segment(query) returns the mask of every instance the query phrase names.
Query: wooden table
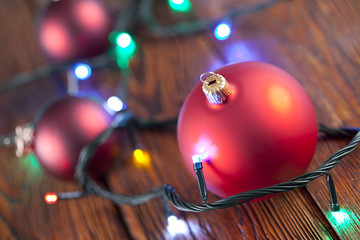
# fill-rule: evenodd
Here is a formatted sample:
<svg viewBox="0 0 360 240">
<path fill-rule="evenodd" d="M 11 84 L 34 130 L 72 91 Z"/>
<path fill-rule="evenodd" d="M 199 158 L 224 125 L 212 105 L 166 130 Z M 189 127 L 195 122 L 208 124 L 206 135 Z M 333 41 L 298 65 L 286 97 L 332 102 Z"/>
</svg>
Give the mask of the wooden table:
<svg viewBox="0 0 360 240">
<path fill-rule="evenodd" d="M 233 23 L 233 32 L 230 38 L 224 41 L 215 40 L 211 31 L 179 38 L 157 38 L 146 32 L 143 25 L 139 24 L 138 35 L 139 53 L 131 65 L 133 72 L 129 88 L 128 107 L 139 116 L 159 120 L 176 117 L 185 98 L 197 81 L 200 74 L 231 62 L 258 60 L 275 64 L 292 74 L 305 88 L 314 104 L 319 121 L 332 126 L 360 126 L 360 2 L 356 0 L 286 0 L 269 9 L 238 18 Z M 1 147 L 0 152 L 0 239 L 171 239 L 160 198 L 138 206 L 118 206 L 97 197 L 89 197 L 78 200 L 64 201 L 54 205 L 46 205 L 43 200 L 44 193 L 51 191 L 61 192 L 80 189 L 76 183 L 60 181 L 49 175 L 28 158 L 17 159 L 13 148 Z M 184 220 L 187 226 L 187 233 L 175 235 L 179 239 L 360 239 L 360 151 L 356 150 L 332 171 L 337 189 L 339 203 L 346 214 L 344 219 L 336 220 L 330 212 L 328 192 L 325 177 L 315 180 L 303 188 L 284 193 L 267 200 L 199 214 L 174 211 L 178 218 Z M 199 202 L 197 184 L 182 161 L 176 139 L 176 129 L 152 129 L 138 132 L 139 143 L 151 154 L 152 164 L 150 169 L 137 168 L 130 161 L 132 149 L 126 142 L 116 163 L 107 176 L 107 188 L 117 192 L 131 194 L 142 193 L 165 183 L 171 184 L 184 199 L 190 202 Z M 0 4 L 0 82 L 4 83 L 17 73 L 33 70 L 46 63 L 38 44 L 33 22 L 36 12 L 46 0 L 2 0 Z M 46 102 L 54 97 L 64 94 L 64 76 L 55 78 L 46 78 L 24 86 L 0 96 L 0 134 L 10 133 L 15 127 L 32 121 L 36 112 Z M 202 19 L 222 15 L 234 7 L 246 5 L 240 1 L 198 1 L 193 1 L 193 14 Z M 314 170 L 330 155 L 348 143 L 349 139 L 327 139 L 318 141 L 316 153 L 308 171 Z M 119 78 L 117 73 L 101 72 L 92 79 L 92 85 L 108 94 Z M 163 23 L 170 22 L 173 16 L 166 11 L 166 5 L 158 3 L 155 10 Z M 111 0 L 107 3 L 115 9 L 122 9 L 126 2 Z M 211 194 L 212 201 L 218 199 Z"/>
</svg>

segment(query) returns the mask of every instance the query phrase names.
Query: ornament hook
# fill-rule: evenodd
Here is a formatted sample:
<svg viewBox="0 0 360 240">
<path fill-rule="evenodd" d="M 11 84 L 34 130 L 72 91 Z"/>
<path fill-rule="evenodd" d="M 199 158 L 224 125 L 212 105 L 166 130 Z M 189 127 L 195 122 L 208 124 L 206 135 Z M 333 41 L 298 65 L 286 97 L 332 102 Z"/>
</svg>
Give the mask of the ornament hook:
<svg viewBox="0 0 360 240">
<path fill-rule="evenodd" d="M 213 76 L 211 75 L 216 75 L 216 73 L 212 72 L 204 72 L 206 73 L 202 73 L 200 76 L 200 81 L 204 83 L 208 77 Z"/>
<path fill-rule="evenodd" d="M 214 104 L 222 104 L 232 92 L 232 89 L 230 85 L 222 75 L 212 72 L 206 72 L 200 75 L 200 81 L 204 83 L 203 84 L 202 89 L 209 103 Z"/>
</svg>

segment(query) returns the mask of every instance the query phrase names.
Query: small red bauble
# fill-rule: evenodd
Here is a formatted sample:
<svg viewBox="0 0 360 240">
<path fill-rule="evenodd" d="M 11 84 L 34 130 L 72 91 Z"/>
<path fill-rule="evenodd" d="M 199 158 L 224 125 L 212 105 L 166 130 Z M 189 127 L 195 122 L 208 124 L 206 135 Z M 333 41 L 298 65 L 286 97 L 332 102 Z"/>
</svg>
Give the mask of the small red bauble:
<svg viewBox="0 0 360 240">
<path fill-rule="evenodd" d="M 75 169 L 81 149 L 109 126 L 111 122 L 112 118 L 104 109 L 105 108 L 90 99 L 67 96 L 53 103 L 45 109 L 35 126 L 35 137 L 34 141 L 35 153 L 40 163 L 50 174 L 61 179 L 70 180 L 74 178 Z M 95 177 L 104 173 L 108 168 L 119 152 L 119 148 L 115 135 L 110 137 L 108 141 L 99 147 L 94 156 L 88 168 L 88 172 Z"/>
<path fill-rule="evenodd" d="M 38 20 L 38 34 L 40 43 L 44 51 L 50 59 L 57 61 L 64 61 L 95 56 L 106 50 L 109 44 L 108 37 L 113 27 L 114 23 L 113 18 L 101 3 L 95 0 L 61 0 L 57 1 L 51 1 Z"/>
<path fill-rule="evenodd" d="M 181 110 L 178 125 L 178 141 L 181 153 L 188 168 L 193 172 L 192 155 L 199 155 L 203 160 L 203 170 L 207 186 L 210 191 L 221 197 L 225 197 L 246 191 L 276 184 L 288 180 L 305 172 L 313 157 L 317 141 L 317 121 L 313 106 L 306 92 L 294 78 L 284 71 L 272 65 L 259 62 L 244 62 L 226 66 L 214 71 L 226 78 L 232 89 L 232 93 L 224 103 L 216 105 L 209 103 L 202 90 L 202 83 L 198 84 L 188 96 Z"/>
</svg>

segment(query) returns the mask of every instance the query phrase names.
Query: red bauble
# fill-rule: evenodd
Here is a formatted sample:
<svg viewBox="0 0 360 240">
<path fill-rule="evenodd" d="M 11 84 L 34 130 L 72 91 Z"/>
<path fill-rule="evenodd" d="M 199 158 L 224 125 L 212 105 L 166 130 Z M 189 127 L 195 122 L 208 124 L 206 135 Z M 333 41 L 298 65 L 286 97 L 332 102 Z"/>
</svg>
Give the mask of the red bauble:
<svg viewBox="0 0 360 240">
<path fill-rule="evenodd" d="M 81 149 L 110 125 L 112 119 L 102 106 L 89 99 L 67 96 L 53 103 L 43 112 L 35 126 L 35 137 L 34 144 L 36 156 L 41 164 L 50 174 L 61 179 L 70 180 L 74 178 L 75 169 Z M 95 177 L 104 173 L 110 165 L 119 152 L 119 147 L 114 134 L 107 142 L 99 147 L 88 168 L 88 172 Z"/>
<path fill-rule="evenodd" d="M 109 44 L 108 37 L 113 27 L 114 23 L 113 17 L 104 7 L 101 3 L 95 0 L 61 0 L 57 1 L 51 1 L 38 20 L 38 34 L 40 43 L 44 51 L 50 59 L 57 61 L 64 61 L 91 57 L 97 55 L 106 50 Z"/>
<path fill-rule="evenodd" d="M 258 62 L 245 62 L 226 66 L 215 71 L 224 77 L 231 85 L 233 92 L 223 104 L 213 105 L 208 102 L 202 90 L 202 83 L 198 84 L 188 96 L 183 106 L 179 117 L 178 128 L 178 140 L 181 153 L 189 170 L 193 173 L 192 156 L 200 154 L 203 158 L 204 174 L 208 189 L 217 195 L 225 197 L 246 191 L 276 184 L 288 180 L 305 172 L 313 156 L 317 141 L 317 121 L 313 106 L 305 91 L 295 79 L 284 71 L 272 65 Z"/>
</svg>

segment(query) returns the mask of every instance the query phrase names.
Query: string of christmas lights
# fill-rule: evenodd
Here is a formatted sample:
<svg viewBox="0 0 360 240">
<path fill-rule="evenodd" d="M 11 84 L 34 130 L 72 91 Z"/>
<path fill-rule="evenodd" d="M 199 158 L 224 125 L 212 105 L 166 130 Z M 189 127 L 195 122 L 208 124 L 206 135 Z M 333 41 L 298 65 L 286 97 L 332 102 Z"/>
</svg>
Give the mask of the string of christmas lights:
<svg viewBox="0 0 360 240">
<path fill-rule="evenodd" d="M 106 140 L 115 129 L 124 127 L 127 123 L 122 123 L 107 129 L 92 142 L 85 146 L 81 152 L 76 170 L 76 177 L 80 185 L 85 191 L 84 197 L 89 194 L 96 195 L 106 198 L 117 204 L 121 204 L 138 205 L 157 197 L 161 197 L 165 196 L 167 200 L 173 204 L 178 209 L 183 211 L 198 212 L 202 212 L 230 207 L 245 203 L 254 199 L 269 195 L 283 192 L 302 187 L 325 174 L 327 174 L 331 199 L 331 206 L 332 211 L 339 211 L 339 206 L 336 200 L 336 194 L 333 181 L 329 171 L 340 163 L 342 159 L 358 147 L 360 140 L 360 133 L 359 129 L 351 127 L 347 128 L 332 128 L 320 123 L 318 131 L 331 136 L 342 137 L 346 137 L 353 136 L 353 138 L 347 146 L 337 151 L 327 159 L 315 170 L 297 177 L 285 182 L 272 186 L 241 193 L 210 203 L 194 204 L 183 201 L 176 193 L 174 189 L 169 185 L 165 185 L 154 189 L 144 194 L 131 196 L 127 195 L 116 194 L 100 188 L 89 176 L 86 172 L 86 168 L 91 160 L 96 148 L 106 141 Z M 68 195 L 64 196 L 62 192 L 60 199 L 70 199 L 73 195 Z"/>
</svg>

